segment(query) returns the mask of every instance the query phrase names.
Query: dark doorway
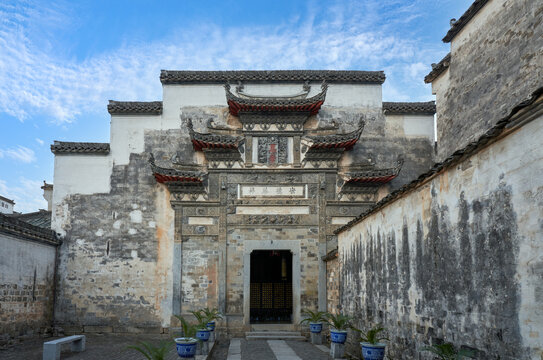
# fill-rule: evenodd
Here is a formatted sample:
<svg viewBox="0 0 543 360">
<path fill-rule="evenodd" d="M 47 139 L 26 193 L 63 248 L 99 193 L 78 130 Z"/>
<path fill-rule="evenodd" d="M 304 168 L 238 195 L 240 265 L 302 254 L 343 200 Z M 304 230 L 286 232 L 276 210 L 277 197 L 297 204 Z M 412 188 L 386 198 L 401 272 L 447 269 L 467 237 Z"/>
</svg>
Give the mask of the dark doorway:
<svg viewBox="0 0 543 360">
<path fill-rule="evenodd" d="M 251 276 L 250 291 L 250 323 L 291 323 L 292 319 L 292 253 L 287 250 L 256 250 L 251 253 L 250 278 Z"/>
</svg>

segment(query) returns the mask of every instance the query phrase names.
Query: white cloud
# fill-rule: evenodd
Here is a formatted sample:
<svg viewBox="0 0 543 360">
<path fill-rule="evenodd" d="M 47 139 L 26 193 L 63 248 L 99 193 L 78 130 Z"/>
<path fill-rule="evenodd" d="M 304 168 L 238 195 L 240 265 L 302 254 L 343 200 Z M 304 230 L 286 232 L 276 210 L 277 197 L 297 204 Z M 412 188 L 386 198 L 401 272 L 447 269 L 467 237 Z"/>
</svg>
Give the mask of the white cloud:
<svg viewBox="0 0 543 360">
<path fill-rule="evenodd" d="M 18 161 L 25 163 L 30 163 L 36 161 L 35 154 L 33 150 L 23 146 L 18 145 L 17 148 L 5 149 L 0 149 L 0 158 L 6 157 Z"/>
<path fill-rule="evenodd" d="M 45 144 L 44 143 L 44 141 L 42 139 L 38 138 L 35 139 L 36 141 L 37 142 L 41 145 Z"/>
<path fill-rule="evenodd" d="M 47 203 L 43 197 L 42 182 L 28 179 L 23 176 L 16 181 L 16 185 L 11 186 L 4 180 L 0 179 L 0 195 L 15 200 L 15 205 L 14 210 L 18 212 L 23 212 L 23 213 L 36 211 L 39 209 L 47 209 Z"/>
<path fill-rule="evenodd" d="M 327 9 L 313 9 L 316 5 L 312 3 L 310 15 L 278 26 L 235 27 L 227 29 L 212 25 L 181 29 L 169 37 L 150 43 L 124 46 L 109 53 L 99 54 L 81 61 L 59 59 L 48 44 L 36 41 L 35 34 L 30 32 L 33 22 L 48 21 L 51 27 L 60 26 L 66 16 L 54 7 L 44 10 L 42 6 L 34 6 L 30 3 L 10 9 L 0 6 L 0 17 L 8 19 L 0 23 L 0 78 L 4 79 L 0 84 L 0 110 L 23 120 L 35 113 L 46 115 L 58 124 L 69 123 L 82 113 L 104 112 L 107 99 L 132 100 L 153 100 L 161 97 L 161 87 L 158 77 L 161 69 L 292 69 L 309 68 L 381 70 L 388 66 L 400 74 L 399 66 L 406 66 L 409 75 L 421 76 L 421 64 L 433 61 L 438 56 L 431 56 L 431 61 L 426 59 L 431 49 L 425 50 L 407 35 L 401 36 L 388 31 L 394 22 L 394 14 L 398 15 L 398 22 L 404 22 L 416 15 L 416 8 L 398 1 L 386 2 L 372 1 L 332 4 Z M 385 84 L 387 93 L 398 93 L 402 97 L 408 97 L 413 93 L 412 88 L 406 91 L 397 83 Z M 314 12 L 328 14 L 325 20 L 315 20 Z M 381 12 L 386 12 L 391 18 L 384 22 L 378 20 Z"/>
</svg>

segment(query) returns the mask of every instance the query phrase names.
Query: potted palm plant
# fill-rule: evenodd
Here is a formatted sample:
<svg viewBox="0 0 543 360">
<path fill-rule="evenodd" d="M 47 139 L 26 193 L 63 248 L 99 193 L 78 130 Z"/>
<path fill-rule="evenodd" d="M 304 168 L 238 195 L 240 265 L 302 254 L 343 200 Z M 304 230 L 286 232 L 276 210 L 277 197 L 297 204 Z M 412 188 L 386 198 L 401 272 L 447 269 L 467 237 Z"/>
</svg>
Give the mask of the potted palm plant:
<svg viewBox="0 0 543 360">
<path fill-rule="evenodd" d="M 431 346 L 423 348 L 422 350 L 431 352 L 435 354 L 441 360 L 460 360 L 466 357 L 471 358 L 475 355 L 475 351 L 468 349 L 456 349 L 452 343 L 445 343 L 441 344 L 435 344 Z"/>
<path fill-rule="evenodd" d="M 327 322 L 330 327 L 330 336 L 332 342 L 340 344 L 344 344 L 346 340 L 348 332 L 347 331 L 351 326 L 351 322 L 352 318 L 346 315 L 340 313 L 336 314 L 328 313 L 326 315 Z"/>
<path fill-rule="evenodd" d="M 362 350 L 362 355 L 365 360 L 381 360 L 384 358 L 386 345 L 380 341 L 386 340 L 390 340 L 386 337 L 381 335 L 386 329 L 378 325 L 365 332 L 359 329 L 353 327 L 353 330 L 357 331 L 360 334 L 359 339 Z"/>
<path fill-rule="evenodd" d="M 174 315 L 180 320 L 183 333 L 183 337 L 177 338 L 174 339 L 178 355 L 182 358 L 192 358 L 195 356 L 197 347 L 198 340 L 199 339 L 195 338 L 197 330 L 197 326 L 189 323 L 182 317 L 178 315 Z"/>
<path fill-rule="evenodd" d="M 306 308 L 301 314 L 306 317 L 299 323 L 308 323 L 310 327 L 310 333 L 321 333 L 323 325 L 323 322 L 327 322 L 326 316 L 326 312 L 316 311 L 312 311 Z"/>
<path fill-rule="evenodd" d="M 203 311 L 202 312 L 206 318 L 207 322 L 206 324 L 208 328 L 212 330 L 210 331 L 214 331 L 216 324 L 215 320 L 219 320 L 223 318 L 222 314 L 221 314 L 217 308 L 209 309 L 210 308 L 205 308 L 201 310 Z"/>
<path fill-rule="evenodd" d="M 162 342 L 157 346 L 143 341 L 141 341 L 136 345 L 127 346 L 127 349 L 133 349 L 139 352 L 144 355 L 147 360 L 165 360 L 167 354 L 170 348 L 171 343 L 170 341 Z"/>
<path fill-rule="evenodd" d="M 206 342 L 209 340 L 210 334 L 210 330 L 207 326 L 207 319 L 202 310 L 201 309 L 196 311 L 191 311 L 191 312 L 195 317 L 197 321 L 196 327 L 197 325 L 196 337 L 200 340 Z"/>
</svg>

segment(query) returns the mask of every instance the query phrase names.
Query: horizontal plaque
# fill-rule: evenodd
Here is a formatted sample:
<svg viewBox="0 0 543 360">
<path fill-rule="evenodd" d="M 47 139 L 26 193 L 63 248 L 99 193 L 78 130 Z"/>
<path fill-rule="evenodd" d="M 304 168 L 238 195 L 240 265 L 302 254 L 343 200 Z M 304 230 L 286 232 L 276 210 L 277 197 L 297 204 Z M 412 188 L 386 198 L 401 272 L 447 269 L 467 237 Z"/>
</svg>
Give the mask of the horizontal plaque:
<svg viewBox="0 0 543 360">
<path fill-rule="evenodd" d="M 241 185 L 239 195 L 241 197 L 306 197 L 306 185 L 276 186 L 278 185 Z"/>
<path fill-rule="evenodd" d="M 286 206 L 236 206 L 236 214 L 264 214 L 281 215 L 304 214 L 309 214 L 309 206 L 290 206 L 284 205 Z"/>
</svg>

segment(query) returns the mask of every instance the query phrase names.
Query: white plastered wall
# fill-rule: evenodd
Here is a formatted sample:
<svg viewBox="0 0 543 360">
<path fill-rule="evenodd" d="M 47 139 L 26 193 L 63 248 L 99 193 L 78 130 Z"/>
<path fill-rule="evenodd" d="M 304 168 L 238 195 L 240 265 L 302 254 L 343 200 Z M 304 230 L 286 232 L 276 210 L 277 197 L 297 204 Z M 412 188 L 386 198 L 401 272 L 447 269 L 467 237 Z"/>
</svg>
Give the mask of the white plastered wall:
<svg viewBox="0 0 543 360">
<path fill-rule="evenodd" d="M 164 128 L 177 128 L 179 124 L 179 110 L 184 107 L 227 107 L 224 84 L 182 84 L 180 85 L 163 85 L 163 92 L 163 124 Z M 382 88 L 380 84 L 339 84 L 333 83 L 328 85 L 325 103 L 322 107 L 382 107 Z M 244 84 L 244 92 L 251 95 L 270 96 L 282 96 L 298 94 L 302 89 L 302 84 L 249 84 Z M 310 84 L 311 90 L 307 97 L 311 97 L 321 92 L 321 83 L 314 82 Z M 234 84 L 231 91 L 235 93 Z"/>
<path fill-rule="evenodd" d="M 110 155 L 62 154 L 55 155 L 54 168 L 53 208 L 52 219 L 52 229 L 64 235 L 63 225 L 69 214 L 69 210 L 63 203 L 64 199 L 73 194 L 83 194 L 106 193 L 110 192 L 110 179 L 112 167 Z"/>
<path fill-rule="evenodd" d="M 386 115 L 386 121 L 385 130 L 388 136 L 398 136 L 410 138 L 411 137 L 427 137 L 433 144 L 434 140 L 434 115 L 411 115 L 407 114 L 405 115 Z"/>
<path fill-rule="evenodd" d="M 172 124 L 163 124 L 162 119 L 160 115 L 112 115 L 111 119 L 110 136 L 110 155 L 112 158 L 113 165 L 125 165 L 129 163 L 129 157 L 131 153 L 139 154 L 144 151 L 144 130 L 177 129 L 181 128 L 179 120 L 174 128 Z"/>
</svg>

